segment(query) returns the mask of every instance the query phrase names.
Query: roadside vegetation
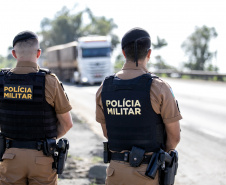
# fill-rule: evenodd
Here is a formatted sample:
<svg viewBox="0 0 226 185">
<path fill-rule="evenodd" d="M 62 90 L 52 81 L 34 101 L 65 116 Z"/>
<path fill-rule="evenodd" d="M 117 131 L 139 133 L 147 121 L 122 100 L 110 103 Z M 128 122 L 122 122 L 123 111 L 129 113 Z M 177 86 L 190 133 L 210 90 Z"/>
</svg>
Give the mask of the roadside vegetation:
<svg viewBox="0 0 226 185">
<path fill-rule="evenodd" d="M 10 53 L 6 56 L 8 57 L 4 57 L 0 55 L 0 69 L 3 68 L 12 68 L 16 66 L 16 61 L 11 54 L 12 47 L 9 47 L 8 49 L 8 53 Z"/>
<path fill-rule="evenodd" d="M 68 9 L 67 7 L 63 7 L 60 11 L 56 13 L 54 19 L 43 18 L 40 25 L 41 31 L 37 33 L 43 38 L 40 44 L 43 51 L 48 47 L 56 45 L 68 43 L 77 40 L 79 37 L 91 35 L 103 35 L 103 36 L 107 35 L 111 36 L 112 42 L 112 50 L 116 47 L 119 42 L 119 37 L 112 32 L 117 26 L 112 18 L 109 19 L 104 16 L 95 16 L 89 8 L 81 11 L 76 11 L 76 7 L 72 9 Z"/>
</svg>

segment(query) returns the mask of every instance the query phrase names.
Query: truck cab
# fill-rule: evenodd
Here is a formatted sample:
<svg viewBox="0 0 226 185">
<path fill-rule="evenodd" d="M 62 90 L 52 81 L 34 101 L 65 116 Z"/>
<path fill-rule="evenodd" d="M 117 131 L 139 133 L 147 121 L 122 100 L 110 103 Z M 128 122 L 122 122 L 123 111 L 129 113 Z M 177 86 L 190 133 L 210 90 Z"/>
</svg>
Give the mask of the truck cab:
<svg viewBox="0 0 226 185">
<path fill-rule="evenodd" d="M 91 84 L 98 83 L 102 82 L 106 76 L 110 75 L 113 71 L 112 62 L 111 51 L 112 53 L 111 42 L 110 37 L 104 36 L 90 36 L 88 37 L 80 37 L 78 40 L 77 48 L 78 54 L 77 58 L 78 66 L 78 70 L 74 72 L 74 78 L 75 82 L 82 83 L 87 83 Z"/>
</svg>

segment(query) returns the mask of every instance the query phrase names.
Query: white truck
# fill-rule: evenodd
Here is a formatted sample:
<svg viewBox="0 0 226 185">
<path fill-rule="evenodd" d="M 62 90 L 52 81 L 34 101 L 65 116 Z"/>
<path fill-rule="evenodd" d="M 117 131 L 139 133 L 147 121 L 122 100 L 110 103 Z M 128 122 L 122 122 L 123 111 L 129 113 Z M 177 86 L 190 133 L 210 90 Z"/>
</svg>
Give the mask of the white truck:
<svg viewBox="0 0 226 185">
<path fill-rule="evenodd" d="M 59 77 L 59 79 L 64 81 L 66 80 L 83 84 L 84 83 L 94 84 L 95 83 L 99 83 L 103 81 L 105 77 L 113 73 L 113 69 L 111 53 L 112 51 L 111 45 L 111 41 L 110 37 L 104 36 L 88 36 L 86 37 L 80 37 L 77 42 L 75 41 L 65 44 L 55 46 L 47 48 L 45 53 L 46 59 L 44 63 L 44 67 L 48 68 Z"/>
</svg>

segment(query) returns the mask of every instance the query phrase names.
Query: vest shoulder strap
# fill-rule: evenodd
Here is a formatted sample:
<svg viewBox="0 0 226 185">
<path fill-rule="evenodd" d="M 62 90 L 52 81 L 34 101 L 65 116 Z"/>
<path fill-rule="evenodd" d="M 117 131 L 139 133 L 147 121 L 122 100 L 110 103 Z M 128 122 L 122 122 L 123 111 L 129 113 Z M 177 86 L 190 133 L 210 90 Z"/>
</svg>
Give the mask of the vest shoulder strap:
<svg viewBox="0 0 226 185">
<path fill-rule="evenodd" d="M 158 76 L 153 73 L 150 72 L 146 73 L 152 77 L 150 78 L 160 78 Z"/>
<path fill-rule="evenodd" d="M 52 71 L 46 68 L 40 68 L 38 72 L 39 73 L 44 73 L 46 75 L 47 74 L 52 76 L 56 78 L 57 78 L 56 74 L 51 72 Z"/>
<path fill-rule="evenodd" d="M 0 71 L 1 74 L 6 74 L 12 69 L 10 68 L 1 68 Z"/>
<path fill-rule="evenodd" d="M 51 74 L 51 71 L 48 69 L 44 68 L 40 68 L 39 71 L 39 72 L 43 72 L 47 74 Z"/>
<path fill-rule="evenodd" d="M 107 76 L 105 79 L 105 80 L 109 80 L 114 78 L 115 77 L 115 73 L 114 75 Z"/>
<path fill-rule="evenodd" d="M 39 71 L 40 73 L 44 73 L 52 76 L 56 78 L 57 78 L 56 74 L 51 72 L 52 71 L 46 68 L 40 68 Z"/>
<path fill-rule="evenodd" d="M 103 82 L 103 85 L 102 92 L 105 91 L 109 90 L 109 86 L 111 86 L 114 78 L 116 76 L 114 75 L 109 75 L 111 76 L 107 76 Z"/>
</svg>

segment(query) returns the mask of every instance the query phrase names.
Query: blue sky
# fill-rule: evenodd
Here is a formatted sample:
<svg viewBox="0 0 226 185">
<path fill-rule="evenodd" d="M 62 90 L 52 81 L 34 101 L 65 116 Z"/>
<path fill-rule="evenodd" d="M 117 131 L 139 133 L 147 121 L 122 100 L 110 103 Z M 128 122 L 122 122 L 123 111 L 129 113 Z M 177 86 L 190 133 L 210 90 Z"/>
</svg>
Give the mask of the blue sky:
<svg viewBox="0 0 226 185">
<path fill-rule="evenodd" d="M 161 54 L 168 64 L 178 67 L 182 66 L 182 62 L 187 60 L 181 47 L 182 42 L 194 31 L 196 25 L 197 26 L 206 25 L 210 27 L 215 27 L 219 37 L 211 42 L 211 50 L 218 52 L 217 57 L 213 62 L 220 67 L 220 71 L 226 73 L 226 53 L 224 49 L 226 41 L 226 26 L 225 22 L 226 12 L 226 2 L 222 0 L 170 0 L 172 1 L 164 0 L 132 0 L 125 0 L 121 1 L 117 0 L 112 1 L 100 0 L 79 0 L 75 1 L 69 0 L 64 1 L 42 0 L 36 1 L 28 0 L 12 1 L 14 0 L 0 1 L 0 23 L 1 27 L 0 32 L 0 55 L 6 55 L 8 46 L 12 45 L 12 40 L 17 33 L 24 30 L 31 30 L 35 32 L 40 31 L 40 22 L 45 17 L 54 18 L 55 13 L 65 6 L 72 10 L 75 5 L 77 5 L 74 9 L 75 12 L 89 7 L 96 16 L 105 16 L 108 18 L 113 18 L 118 27 L 114 32 L 121 38 L 125 32 L 134 27 L 141 27 L 145 29 L 150 33 L 153 42 L 155 42 L 157 36 L 164 39 L 168 42 L 168 46 L 158 51 L 152 51 L 152 57 L 154 61 L 154 55 Z"/>
</svg>

